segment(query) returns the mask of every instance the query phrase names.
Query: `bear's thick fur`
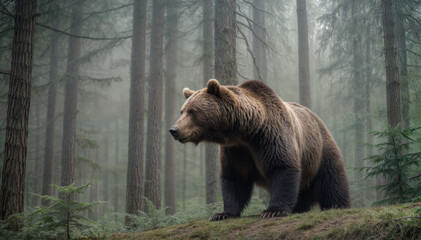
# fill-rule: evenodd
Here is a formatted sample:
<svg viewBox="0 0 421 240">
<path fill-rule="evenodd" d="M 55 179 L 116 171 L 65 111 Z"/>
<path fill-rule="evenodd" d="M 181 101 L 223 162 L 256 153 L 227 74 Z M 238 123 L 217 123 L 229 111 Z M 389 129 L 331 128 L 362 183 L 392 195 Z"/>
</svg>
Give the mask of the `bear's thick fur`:
<svg viewBox="0 0 421 240">
<path fill-rule="evenodd" d="M 322 120 L 307 108 L 296 103 L 284 102 L 266 85 L 259 81 L 248 81 L 237 86 L 221 86 L 217 80 L 210 79 L 206 88 L 195 92 L 188 89 L 183 90 L 184 95 L 187 99 L 181 109 L 181 116 L 170 130 L 175 139 L 183 143 L 188 142 L 198 143 L 202 141 L 211 142 L 220 144 L 220 152 L 221 170 L 220 174 L 224 207 L 224 212 L 213 215 L 212 220 L 220 220 L 230 217 L 238 217 L 249 202 L 254 184 L 262 186 L 270 192 L 270 200 L 268 209 L 262 212 L 261 217 L 274 217 L 293 213 L 309 211 L 313 205 L 318 203 L 322 210 L 333 208 L 350 208 L 350 202 L 348 181 L 342 156 L 338 147 Z"/>
</svg>

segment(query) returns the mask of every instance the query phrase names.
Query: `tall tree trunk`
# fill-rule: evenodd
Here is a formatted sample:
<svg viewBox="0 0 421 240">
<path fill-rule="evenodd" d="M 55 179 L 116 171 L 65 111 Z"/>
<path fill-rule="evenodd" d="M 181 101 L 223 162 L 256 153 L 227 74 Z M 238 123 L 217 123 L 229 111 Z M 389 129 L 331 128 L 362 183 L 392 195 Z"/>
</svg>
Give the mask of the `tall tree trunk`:
<svg viewBox="0 0 421 240">
<path fill-rule="evenodd" d="M 254 78 L 262 81 L 267 83 L 267 64 L 265 44 L 266 40 L 265 16 L 265 1 L 259 0 L 253 0 L 253 32 L 254 30 L 253 37 L 253 54 L 255 58 L 257 66 L 254 66 Z"/>
<path fill-rule="evenodd" d="M 215 24 L 214 28 L 215 32 L 214 38 L 215 44 L 215 78 L 225 85 L 236 85 L 238 82 L 236 78 L 237 73 L 236 56 L 236 34 L 237 30 L 236 19 L 236 0 L 215 0 Z"/>
<path fill-rule="evenodd" d="M 372 78 L 372 68 L 371 59 L 372 55 L 371 48 L 371 25 L 368 25 L 367 28 L 365 43 L 365 71 L 366 79 L 364 88 L 365 116 L 366 131 L 365 132 L 366 136 L 365 141 L 366 143 L 373 144 L 373 134 L 369 131 L 373 131 L 372 121 L 371 104 L 371 91 L 372 87 L 371 87 L 373 79 Z M 373 146 L 366 146 L 365 157 L 373 156 Z M 369 188 L 374 186 L 374 179 L 369 179 L 365 181 L 365 188 Z M 367 197 L 366 198 L 370 200 L 375 200 L 374 192 L 370 191 L 365 191 Z"/>
<path fill-rule="evenodd" d="M 387 115 L 388 125 L 391 127 L 395 127 L 401 122 L 402 110 L 401 112 L 400 93 L 400 86 L 399 71 L 397 61 L 397 54 L 395 33 L 394 0 L 382 0 L 382 18 L 384 41 L 385 60 L 386 76 L 386 89 L 387 111 Z M 382 185 L 388 180 L 383 178 L 377 178 L 377 185 Z M 377 194 L 377 199 L 379 200 L 383 198 L 383 193 L 379 191 Z M 403 126 L 399 126 L 400 129 Z"/>
<path fill-rule="evenodd" d="M 75 180 L 75 158 L 76 148 L 75 144 L 76 130 L 77 104 L 78 86 L 78 81 L 77 77 L 73 76 L 79 74 L 79 66 L 78 59 L 80 55 L 80 48 L 81 46 L 79 38 L 69 37 L 67 68 L 66 72 L 67 76 L 65 87 L 64 111 L 63 122 L 62 162 L 61 179 L 61 185 L 66 186 L 72 184 Z M 70 34 L 80 35 L 82 26 L 81 22 L 80 22 L 82 14 L 82 7 L 83 3 L 74 4 L 72 10 Z"/>
<path fill-rule="evenodd" d="M 185 143 L 183 146 L 183 169 L 182 186 L 182 193 L 183 211 L 187 210 L 186 209 L 186 177 L 187 157 L 187 146 Z"/>
<path fill-rule="evenodd" d="M 206 145 L 202 144 L 200 146 L 200 155 L 199 160 L 200 158 L 199 171 L 199 176 L 203 176 L 203 170 L 204 156 L 205 146 Z M 199 184 L 198 193 L 198 203 L 201 204 L 202 204 L 203 189 L 203 185 L 201 184 Z M 206 188 L 206 183 L 205 186 Z"/>
<path fill-rule="evenodd" d="M 213 77 L 212 53 L 213 47 L 213 10 L 212 1 L 207 0 L 203 0 L 203 33 L 202 37 L 203 45 L 203 83 L 205 87 L 208 80 Z M 218 171 L 217 167 L 218 151 L 218 146 L 215 144 L 205 143 L 205 172 L 206 204 L 215 203 L 217 200 L 217 175 Z"/>
<path fill-rule="evenodd" d="M 206 184 L 206 204 L 209 204 L 217 202 L 218 178 L 217 160 L 219 155 L 218 146 L 215 144 L 208 144 L 208 142 L 205 146 L 206 155 L 205 156 L 205 164 L 206 170 L 205 174 Z"/>
<path fill-rule="evenodd" d="M 165 18 L 165 0 L 153 0 L 151 42 L 150 55 L 151 59 L 150 66 L 149 91 L 148 106 L 147 139 L 145 179 L 145 189 L 144 196 L 152 202 L 157 209 L 160 209 L 161 205 L 161 181 L 160 177 L 161 163 L 161 132 L 162 110 L 162 88 L 163 58 L 163 42 Z"/>
<path fill-rule="evenodd" d="M 90 187 L 89 202 L 99 201 L 98 200 L 98 184 L 96 184 Z M 95 150 L 89 149 L 88 150 L 88 158 L 93 160 L 96 162 L 98 162 L 98 149 L 93 149 Z M 97 205 L 93 207 L 93 211 L 89 211 L 88 213 L 88 217 L 93 220 L 97 220 L 98 218 L 98 205 Z M 98 173 L 97 171 L 93 171 L 90 175 L 90 182 L 93 182 L 98 181 Z"/>
<path fill-rule="evenodd" d="M 20 213 L 24 211 L 25 170 L 26 166 L 28 127 L 29 110 L 30 105 L 32 63 L 34 46 L 34 36 L 36 8 L 37 4 L 35 0 L 15 0 L 15 6 L 14 29 L 14 36 L 12 46 L 12 56 L 8 98 L 5 145 L 0 198 L 0 219 L 5 220 L 11 215 Z M 22 225 L 20 220 L 15 219 L 8 228 L 15 231 L 19 231 Z"/>
<path fill-rule="evenodd" d="M 37 194 L 39 194 L 39 178 L 41 177 L 40 172 L 41 172 L 40 165 L 41 167 L 40 144 L 40 131 L 41 127 L 40 120 L 40 100 L 39 98 L 36 102 L 35 109 L 35 123 L 36 127 L 35 134 L 35 147 L 34 162 L 33 169 L 34 173 L 33 175 L 34 179 L 33 183 L 34 187 L 33 192 Z M 32 195 L 31 207 L 32 206 L 34 207 L 38 205 L 38 201 L 39 197 L 33 194 Z"/>
<path fill-rule="evenodd" d="M 238 84 L 236 76 L 237 75 L 236 52 L 236 37 L 237 33 L 236 16 L 236 0 L 215 0 L 215 4 L 214 47 L 214 65 L 215 77 L 224 85 L 234 85 Z M 216 154 L 216 150 L 212 152 Z"/>
<path fill-rule="evenodd" d="M 364 166 L 364 151 L 361 150 L 364 139 L 364 91 L 363 93 L 364 86 L 364 82 L 361 74 L 362 66 L 362 56 L 361 35 L 357 31 L 357 27 L 358 23 L 354 16 L 353 23 L 354 27 L 352 31 L 353 36 L 352 43 L 352 50 L 353 54 L 352 61 L 353 80 L 354 102 L 355 140 L 354 147 L 354 183 L 355 195 L 354 206 L 362 206 L 364 202 L 362 191 L 363 191 L 363 173 L 359 169 Z M 355 16 L 357 15 L 358 7 L 355 1 L 352 6 L 352 15 Z"/>
<path fill-rule="evenodd" d="M 400 85 L 399 72 L 397 62 L 397 56 L 396 41 L 394 29 L 395 24 L 394 11 L 394 0 L 382 0 L 382 14 L 384 37 L 385 58 L 386 76 L 386 86 L 387 108 L 387 115 L 388 123 L 391 127 L 395 127 L 397 125 L 401 122 L 401 115 L 400 92 Z"/>
<path fill-rule="evenodd" d="M 114 184 L 113 196 L 114 212 L 118 212 L 119 198 L 120 198 L 119 189 L 119 179 L 118 177 L 119 173 L 118 168 L 114 168 L 116 169 L 113 169 L 113 186 Z M 120 140 L 119 133 L 119 126 L 118 119 L 116 119 L 115 126 L 115 158 L 114 162 L 118 167 L 121 163 L 120 162 L 119 156 L 120 154 L 119 147 Z"/>
<path fill-rule="evenodd" d="M 167 8 L 167 34 L 166 59 L 166 88 L 165 99 L 166 129 L 169 129 L 176 120 L 176 109 L 175 105 L 176 101 L 176 82 L 177 48 L 178 17 L 177 2 L 172 0 L 167 0 L 166 6 Z M 170 134 L 167 132 L 165 140 L 165 200 L 166 214 L 174 214 L 176 211 L 176 155 L 175 142 Z"/>
<path fill-rule="evenodd" d="M 366 142 L 372 144 L 373 142 L 373 136 L 369 131 L 373 131 L 371 112 L 371 87 L 373 79 L 372 75 L 371 56 L 372 58 L 371 45 L 371 41 L 370 37 L 371 29 L 370 27 L 367 27 L 367 37 L 365 41 L 365 48 L 366 52 L 365 56 L 366 68 L 365 66 L 366 79 L 364 88 L 365 90 L 365 98 L 364 96 L 365 102 L 366 127 Z M 369 146 L 367 146 L 366 151 L 366 157 L 373 155 L 373 147 Z"/>
<path fill-rule="evenodd" d="M 52 32 L 51 37 L 52 42 L 51 43 L 50 58 L 49 85 L 47 105 L 46 127 L 44 155 L 43 178 L 42 191 L 42 195 L 51 195 L 52 174 L 54 153 L 54 135 L 55 121 L 56 99 L 56 84 L 58 73 L 58 60 L 57 56 L 58 40 L 54 40 L 57 34 L 54 32 Z M 49 202 L 43 198 L 42 205 L 46 206 Z M 58 27 L 58 22 L 54 20 L 53 25 L 54 27 Z"/>
<path fill-rule="evenodd" d="M 299 63 L 299 84 L 300 104 L 305 106 L 311 109 L 311 97 L 310 74 L 309 52 L 308 33 L 308 25 L 306 5 L 306 0 L 296 0 L 297 9 L 298 37 L 298 45 L 299 57 L 298 55 Z"/>
<path fill-rule="evenodd" d="M 105 212 L 107 212 L 108 206 L 109 200 L 110 202 L 109 193 L 109 146 L 109 140 L 110 136 L 109 131 L 109 125 L 107 122 L 106 124 L 103 143 L 104 143 L 103 149 L 103 153 L 104 155 L 102 161 L 101 160 L 102 166 L 102 184 L 103 182 L 102 191 L 102 199 L 108 203 L 106 203 L 102 204 L 103 210 Z"/>
<path fill-rule="evenodd" d="M 400 90 L 402 106 L 401 105 L 402 111 L 402 127 L 407 129 L 410 125 L 410 108 L 409 104 L 410 100 L 409 91 L 409 86 L 407 64 L 407 56 L 406 37 L 404 21 L 404 16 L 402 12 L 402 7 L 403 1 L 396 1 L 395 5 L 396 11 L 396 17 L 395 15 L 396 23 L 396 27 L 395 27 L 398 56 L 399 75 L 401 84 L 400 85 L 401 89 Z"/>
<path fill-rule="evenodd" d="M 253 71 L 254 69 L 254 79 L 260 80 L 268 84 L 267 73 L 267 59 L 265 46 L 266 40 L 265 14 L 265 1 L 259 0 L 253 0 L 252 11 L 253 9 L 253 32 L 254 30 L 253 37 L 253 52 L 257 66 L 254 66 Z M 259 187 L 258 194 L 261 199 L 265 199 L 267 196 L 267 191 Z"/>
<path fill-rule="evenodd" d="M 126 197 L 126 213 L 131 214 L 137 214 L 142 208 L 143 169 L 143 159 L 144 109 L 144 95 L 145 79 L 144 75 L 145 69 L 146 23 L 146 16 L 147 0 L 135 0 L 133 10 L 133 34 L 132 41 L 131 64 L 130 106 L 129 127 L 128 165 L 127 170 Z M 125 222 L 126 226 L 130 224 L 130 218 L 126 217 Z"/>
</svg>

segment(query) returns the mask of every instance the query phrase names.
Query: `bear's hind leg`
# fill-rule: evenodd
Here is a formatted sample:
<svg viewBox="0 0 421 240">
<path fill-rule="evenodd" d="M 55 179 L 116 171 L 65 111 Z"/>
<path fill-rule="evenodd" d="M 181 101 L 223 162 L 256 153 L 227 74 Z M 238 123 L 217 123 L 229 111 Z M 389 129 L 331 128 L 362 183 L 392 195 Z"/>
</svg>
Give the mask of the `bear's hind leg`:
<svg viewBox="0 0 421 240">
<path fill-rule="evenodd" d="M 323 158 L 322 163 L 319 170 L 318 177 L 320 189 L 319 193 L 319 204 L 321 209 L 324 210 L 335 208 L 350 208 L 350 196 L 349 192 L 348 179 L 345 170 L 342 158 L 341 158 L 340 154 L 332 154 L 325 156 L 324 154 Z M 337 159 L 333 158 L 337 157 Z"/>
</svg>

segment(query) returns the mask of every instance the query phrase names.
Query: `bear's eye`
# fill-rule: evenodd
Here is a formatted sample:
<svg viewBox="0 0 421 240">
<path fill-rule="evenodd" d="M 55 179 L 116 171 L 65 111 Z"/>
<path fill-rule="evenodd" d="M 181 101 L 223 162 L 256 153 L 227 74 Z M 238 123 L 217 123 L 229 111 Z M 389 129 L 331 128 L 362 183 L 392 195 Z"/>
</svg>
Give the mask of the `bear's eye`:
<svg viewBox="0 0 421 240">
<path fill-rule="evenodd" d="M 195 112 L 195 110 L 192 110 L 192 109 L 188 111 L 188 114 L 192 114 L 192 116 Z"/>
</svg>

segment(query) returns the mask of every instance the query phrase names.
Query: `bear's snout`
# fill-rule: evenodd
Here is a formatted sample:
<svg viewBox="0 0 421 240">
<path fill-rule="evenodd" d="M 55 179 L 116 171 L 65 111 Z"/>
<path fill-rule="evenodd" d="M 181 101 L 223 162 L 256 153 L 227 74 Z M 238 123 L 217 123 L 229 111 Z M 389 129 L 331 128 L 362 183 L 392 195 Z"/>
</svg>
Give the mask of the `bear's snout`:
<svg viewBox="0 0 421 240">
<path fill-rule="evenodd" d="M 179 133 L 179 129 L 175 127 L 171 127 L 169 130 L 169 131 L 174 138 L 177 139 L 178 133 Z"/>
</svg>

